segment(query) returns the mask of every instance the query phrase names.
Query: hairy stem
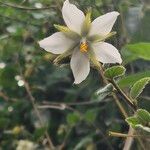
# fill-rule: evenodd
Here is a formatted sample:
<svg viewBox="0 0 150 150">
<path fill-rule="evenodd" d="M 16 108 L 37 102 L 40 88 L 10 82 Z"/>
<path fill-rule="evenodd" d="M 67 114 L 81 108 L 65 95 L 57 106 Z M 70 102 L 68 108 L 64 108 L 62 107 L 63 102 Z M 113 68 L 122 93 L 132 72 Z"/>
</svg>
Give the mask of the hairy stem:
<svg viewBox="0 0 150 150">
<path fill-rule="evenodd" d="M 119 100 L 115 93 L 112 95 L 116 103 L 122 114 L 124 118 L 127 118 L 128 116 L 127 112 L 125 110 Z"/>
<path fill-rule="evenodd" d="M 122 90 L 114 80 L 113 79 L 108 81 L 111 83 L 112 83 L 112 84 L 118 92 L 125 100 L 133 110 L 134 111 L 135 111 L 137 110 L 137 106 L 135 105 L 134 104 L 130 99 Z"/>
<path fill-rule="evenodd" d="M 137 106 L 133 104 L 129 97 L 125 94 L 115 82 L 114 80 L 110 80 L 108 81 L 105 77 L 103 71 L 103 69 L 100 63 L 100 67 L 99 72 L 103 80 L 103 81 L 105 84 L 112 83 L 112 84 L 118 92 L 126 101 L 135 113 L 136 109 L 137 111 Z M 126 118 L 128 117 L 128 115 L 126 111 L 119 100 L 116 94 L 115 93 L 112 95 L 117 105 L 121 112 L 125 119 Z M 130 148 L 132 144 L 133 137 L 127 137 L 126 141 L 124 146 L 126 146 L 126 142 L 127 144 L 130 143 Z M 141 137 L 137 137 L 137 139 L 139 143 L 142 148 L 142 149 L 146 150 L 145 149 L 144 145 L 141 139 L 139 138 Z M 129 135 L 130 133 L 130 129 L 128 133 Z M 135 134 L 137 132 L 133 130 Z"/>
<path fill-rule="evenodd" d="M 129 134 L 125 134 L 116 132 L 111 132 L 110 130 L 109 134 L 110 136 L 119 137 L 125 138 L 128 137 L 138 138 L 139 137 L 145 138 L 149 138 L 150 136 L 146 136 L 142 135 L 138 134 L 140 135 L 136 134 L 134 134 L 133 129 L 132 131 L 131 129 Z M 131 145 L 129 144 L 129 142 L 127 146 Z M 124 149 L 127 150 L 127 149 L 128 148 Z"/>
<path fill-rule="evenodd" d="M 128 117 L 126 110 L 124 108 L 118 98 L 116 94 L 115 93 L 112 95 L 114 100 L 115 100 L 116 103 L 124 118 Z M 100 63 L 100 67 L 99 70 L 98 70 L 103 80 L 103 82 L 104 84 L 108 84 L 109 82 L 105 77 L 103 72 L 104 72 L 102 65 Z"/>
</svg>

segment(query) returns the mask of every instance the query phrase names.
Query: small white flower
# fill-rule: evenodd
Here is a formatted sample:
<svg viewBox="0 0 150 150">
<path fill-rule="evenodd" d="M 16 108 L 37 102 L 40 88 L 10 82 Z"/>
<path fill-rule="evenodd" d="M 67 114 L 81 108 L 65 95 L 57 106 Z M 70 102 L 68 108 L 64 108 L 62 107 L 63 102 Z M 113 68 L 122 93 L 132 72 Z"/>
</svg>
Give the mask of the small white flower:
<svg viewBox="0 0 150 150">
<path fill-rule="evenodd" d="M 85 80 L 88 75 L 90 71 L 90 62 L 94 63 L 92 62 L 98 61 L 104 63 L 121 63 L 122 61 L 121 57 L 117 49 L 112 45 L 103 41 L 111 35 L 111 30 L 116 20 L 119 13 L 114 11 L 101 16 L 97 18 L 92 22 L 90 20 L 90 13 L 85 16 L 83 12 L 80 10 L 74 5 L 69 2 L 69 0 L 66 0 L 63 5 L 62 12 L 63 18 L 67 26 L 68 27 L 60 26 L 54 26 L 62 32 L 57 32 L 39 42 L 40 47 L 41 47 L 47 51 L 52 53 L 55 54 L 62 54 L 57 58 L 59 59 L 66 56 L 71 55 L 71 59 L 70 64 L 75 80 L 73 83 L 78 84 Z"/>
<path fill-rule="evenodd" d="M 37 144 L 36 146 L 33 142 L 26 140 L 19 140 L 18 143 L 16 150 L 35 150 L 37 146 Z"/>
</svg>

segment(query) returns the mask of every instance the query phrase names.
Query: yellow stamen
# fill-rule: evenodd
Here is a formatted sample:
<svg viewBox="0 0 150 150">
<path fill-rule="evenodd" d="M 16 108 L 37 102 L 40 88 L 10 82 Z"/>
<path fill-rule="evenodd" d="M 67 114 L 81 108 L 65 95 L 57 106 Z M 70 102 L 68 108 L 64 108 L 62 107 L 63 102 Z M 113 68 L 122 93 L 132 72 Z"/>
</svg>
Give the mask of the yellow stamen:
<svg viewBox="0 0 150 150">
<path fill-rule="evenodd" d="M 81 43 L 80 46 L 80 51 L 83 52 L 87 52 L 88 50 L 88 45 L 85 41 L 84 43 Z"/>
</svg>

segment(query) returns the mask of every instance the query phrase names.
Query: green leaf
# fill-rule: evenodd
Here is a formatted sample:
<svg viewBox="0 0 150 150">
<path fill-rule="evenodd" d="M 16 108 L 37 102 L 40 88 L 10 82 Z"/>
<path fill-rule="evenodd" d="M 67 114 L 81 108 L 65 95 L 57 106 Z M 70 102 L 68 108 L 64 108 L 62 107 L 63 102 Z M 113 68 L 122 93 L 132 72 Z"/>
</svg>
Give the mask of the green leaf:
<svg viewBox="0 0 150 150">
<path fill-rule="evenodd" d="M 142 92 L 145 87 L 149 82 L 150 81 L 150 77 L 147 77 L 143 78 L 139 80 L 135 83 L 131 89 L 130 94 L 130 96 L 134 99 L 136 99 Z"/>
<path fill-rule="evenodd" d="M 143 109 L 138 109 L 136 113 L 136 114 L 140 121 L 141 118 L 142 120 L 142 121 L 146 122 L 150 122 L 150 113 L 147 111 Z"/>
<path fill-rule="evenodd" d="M 144 71 L 146 72 L 142 72 L 131 75 L 127 75 L 129 76 L 124 77 L 118 81 L 119 86 L 122 88 L 132 86 L 136 81 L 141 79 L 142 78 L 150 76 L 150 71 Z"/>
<path fill-rule="evenodd" d="M 80 120 L 80 115 L 77 113 L 71 113 L 67 115 L 67 121 L 69 125 L 73 126 L 79 122 Z"/>
<path fill-rule="evenodd" d="M 7 118 L 1 117 L 0 120 L 0 129 L 6 128 L 11 121 L 9 118 Z"/>
<path fill-rule="evenodd" d="M 146 127 L 142 125 L 136 125 L 136 129 L 137 128 L 141 129 L 147 132 L 150 132 L 150 128 L 148 127 Z"/>
<path fill-rule="evenodd" d="M 91 109 L 93 110 L 89 110 L 84 114 L 84 118 L 87 122 L 92 123 L 95 121 L 97 113 L 97 110 L 95 109 Z"/>
<path fill-rule="evenodd" d="M 112 93 L 113 89 L 113 88 L 112 84 L 107 84 L 106 86 L 97 90 L 94 94 L 92 99 L 95 101 L 100 102 L 101 101 L 106 97 Z"/>
<path fill-rule="evenodd" d="M 47 128 L 43 127 L 41 128 L 37 128 L 34 133 L 33 136 L 34 140 L 36 141 L 40 139 L 45 133 L 46 129 Z"/>
<path fill-rule="evenodd" d="M 17 71 L 15 67 L 17 66 L 13 65 L 15 66 L 11 65 L 13 66 L 6 66 L 4 69 L 0 70 L 0 85 L 1 85 L 8 88 L 12 87 L 13 88 L 17 86 L 17 84 L 15 80 L 15 78 L 14 78 L 17 73 Z"/>
<path fill-rule="evenodd" d="M 127 49 L 134 54 L 139 58 L 145 59 L 146 60 L 150 60 L 150 43 L 144 43 L 140 42 L 142 43 L 132 44 L 127 45 Z"/>
<path fill-rule="evenodd" d="M 127 121 L 130 126 L 131 124 L 131 127 L 135 128 L 137 124 L 140 124 L 140 122 L 138 118 L 134 116 L 130 117 L 129 117 L 125 120 Z"/>
<path fill-rule="evenodd" d="M 126 47 L 123 47 L 121 51 L 121 54 L 123 59 L 123 63 L 126 64 L 127 64 L 137 59 L 137 56 L 129 51 Z"/>
<path fill-rule="evenodd" d="M 138 109 L 135 114 L 134 116 L 130 117 L 129 116 L 126 120 L 131 127 L 136 129 L 140 129 L 139 128 L 144 130 L 148 132 L 150 132 L 149 124 L 150 122 L 150 113 L 147 111 L 143 109 Z"/>
<path fill-rule="evenodd" d="M 104 74 L 107 78 L 111 79 L 124 75 L 126 70 L 123 66 L 121 66 L 117 65 L 119 66 L 114 66 L 105 70 Z"/>
<path fill-rule="evenodd" d="M 97 95 L 102 96 L 103 94 L 106 95 L 110 94 L 113 90 L 113 86 L 110 82 L 110 84 L 108 84 L 104 87 L 97 90 L 96 93 Z"/>
</svg>

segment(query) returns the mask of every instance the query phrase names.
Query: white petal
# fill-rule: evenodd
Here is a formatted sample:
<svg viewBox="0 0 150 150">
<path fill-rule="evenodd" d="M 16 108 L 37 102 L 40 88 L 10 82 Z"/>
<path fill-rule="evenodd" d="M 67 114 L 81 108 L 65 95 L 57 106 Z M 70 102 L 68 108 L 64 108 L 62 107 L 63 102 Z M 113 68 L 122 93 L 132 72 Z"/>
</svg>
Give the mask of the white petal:
<svg viewBox="0 0 150 150">
<path fill-rule="evenodd" d="M 85 80 L 88 75 L 90 71 L 90 63 L 88 58 L 86 54 L 81 52 L 80 51 L 80 50 L 76 48 L 73 53 L 72 56 L 71 61 L 70 63 L 73 74 L 75 79 L 74 83 L 77 84 L 81 83 L 84 79 Z"/>
<path fill-rule="evenodd" d="M 40 41 L 39 42 L 40 47 L 44 49 L 49 52 L 56 54 L 61 54 L 72 47 L 74 43 L 75 42 L 66 37 L 63 33 L 59 32 L 57 32 L 52 35 Z"/>
<path fill-rule="evenodd" d="M 117 18 L 117 17 L 119 14 L 120 13 L 114 11 L 109 13 L 108 13 L 99 17 L 95 19 L 92 23 L 91 29 L 89 35 L 91 36 L 97 34 L 102 35 L 100 36 L 105 36 L 111 31 L 114 24 Z"/>
<path fill-rule="evenodd" d="M 62 14 L 65 22 L 68 27 L 72 30 L 80 34 L 81 32 L 81 28 L 84 21 L 85 17 L 84 13 L 75 6 L 76 5 L 70 4 L 69 0 L 66 0 L 64 3 L 62 10 Z"/>
<path fill-rule="evenodd" d="M 108 43 L 104 42 L 98 42 L 100 43 L 96 43 L 92 45 L 93 49 L 95 53 L 96 57 L 97 60 L 103 63 L 117 63 L 121 64 L 122 62 L 121 56 L 117 49 L 112 45 Z"/>
</svg>

